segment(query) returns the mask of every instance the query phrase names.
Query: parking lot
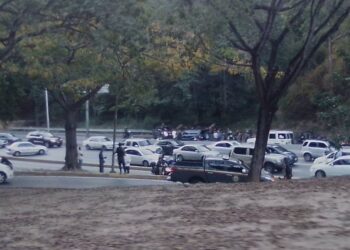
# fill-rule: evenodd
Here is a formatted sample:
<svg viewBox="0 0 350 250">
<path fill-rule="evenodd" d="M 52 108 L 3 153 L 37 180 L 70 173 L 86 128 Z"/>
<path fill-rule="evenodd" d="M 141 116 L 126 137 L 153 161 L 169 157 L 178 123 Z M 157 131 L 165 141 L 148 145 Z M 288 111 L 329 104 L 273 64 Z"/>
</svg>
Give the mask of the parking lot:
<svg viewBox="0 0 350 250">
<path fill-rule="evenodd" d="M 47 155 L 40 155 L 28 156 L 16 157 L 22 161 L 20 161 L 12 160 L 17 171 L 34 170 L 58 170 L 62 168 L 65 156 L 65 146 L 58 148 L 50 148 Z M 297 154 L 299 159 L 293 168 L 293 178 L 299 179 L 304 178 L 310 178 L 309 169 L 312 163 L 305 162 L 300 153 L 301 145 L 299 144 L 293 144 L 291 145 L 285 145 L 285 148 Z M 82 147 L 83 159 L 83 163 L 84 169 L 93 172 L 97 172 L 99 150 L 88 150 Z M 105 153 L 107 166 L 112 164 L 112 151 L 106 151 Z M 185 144 L 207 144 L 213 143 L 212 141 L 186 141 Z M 78 133 L 77 140 L 79 145 L 81 145 L 83 140 L 86 138 L 84 133 Z M 15 132 L 15 135 L 25 141 L 25 136 L 28 132 Z M 39 161 L 43 161 L 43 163 L 34 163 L 23 161 L 23 160 L 27 159 L 34 159 Z M 143 174 L 150 174 L 150 171 L 146 168 L 144 168 L 145 171 L 138 170 L 138 173 Z M 0 149 L 0 155 L 7 156 L 6 149 Z M 64 133 L 54 133 L 54 134 L 63 138 L 64 140 Z M 118 136 L 117 143 L 124 140 Z M 112 134 L 106 134 L 106 136 L 112 138 Z M 95 167 L 89 165 L 94 163 Z M 91 137 L 96 134 L 90 134 Z M 156 140 L 152 139 L 150 140 L 153 142 Z M 84 164 L 88 164 L 89 166 L 84 166 Z M 142 169 L 142 167 L 138 167 L 137 169 Z"/>
</svg>

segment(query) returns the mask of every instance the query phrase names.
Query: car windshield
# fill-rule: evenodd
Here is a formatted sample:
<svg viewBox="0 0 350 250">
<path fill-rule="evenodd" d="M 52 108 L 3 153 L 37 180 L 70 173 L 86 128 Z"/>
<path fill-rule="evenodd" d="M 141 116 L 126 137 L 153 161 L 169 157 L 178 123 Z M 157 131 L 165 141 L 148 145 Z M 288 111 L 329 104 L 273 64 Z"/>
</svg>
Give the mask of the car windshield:
<svg viewBox="0 0 350 250">
<path fill-rule="evenodd" d="M 197 145 L 197 149 L 201 152 L 205 152 L 210 151 L 212 150 L 207 147 L 208 146 L 203 145 L 199 145 L 198 147 Z"/>
<path fill-rule="evenodd" d="M 145 146 L 152 145 L 149 140 L 145 140 L 143 141 L 139 141 L 139 145 L 141 146 Z"/>
<path fill-rule="evenodd" d="M 273 149 L 274 147 L 277 151 L 284 152 L 288 152 L 288 150 L 283 147 L 278 145 L 279 146 L 273 146 Z"/>
<path fill-rule="evenodd" d="M 112 140 L 106 137 L 105 137 L 101 140 L 104 141 L 110 141 Z"/>
<path fill-rule="evenodd" d="M 43 133 L 42 135 L 45 137 L 54 137 L 53 134 L 49 133 Z"/>
</svg>

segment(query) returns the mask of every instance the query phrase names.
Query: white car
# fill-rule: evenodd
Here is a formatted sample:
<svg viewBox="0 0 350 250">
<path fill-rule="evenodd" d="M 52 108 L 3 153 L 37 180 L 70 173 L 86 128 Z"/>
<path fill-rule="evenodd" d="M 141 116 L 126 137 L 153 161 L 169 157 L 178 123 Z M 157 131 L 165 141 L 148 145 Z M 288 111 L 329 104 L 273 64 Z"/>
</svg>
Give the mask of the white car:
<svg viewBox="0 0 350 250">
<path fill-rule="evenodd" d="M 83 141 L 83 146 L 88 150 L 94 149 L 98 149 L 111 150 L 113 149 L 113 140 L 109 139 L 108 137 L 102 136 L 93 136 Z M 117 147 L 117 142 L 116 145 Z"/>
<path fill-rule="evenodd" d="M 35 145 L 30 142 L 16 142 L 6 147 L 7 149 L 7 154 L 14 155 L 12 156 L 31 155 L 42 155 L 47 154 L 48 149 L 47 148 L 47 147 L 39 145 Z"/>
<path fill-rule="evenodd" d="M 173 151 L 174 159 L 179 162 L 184 161 L 201 161 L 206 157 L 216 157 L 221 156 L 219 152 L 211 149 L 203 145 L 195 144 L 193 145 L 185 145 Z"/>
<path fill-rule="evenodd" d="M 124 142 L 124 146 L 129 147 L 135 147 L 145 149 L 147 149 L 153 152 L 154 153 L 160 154 L 162 153 L 162 149 L 160 146 L 154 145 L 148 140 L 146 139 L 134 138 L 130 138 L 132 139 L 126 139 Z"/>
<path fill-rule="evenodd" d="M 314 164 L 311 166 L 310 171 L 310 175 L 319 178 L 321 178 L 329 176 L 337 176 L 350 175 L 350 156 L 344 156 L 337 158 L 338 159 L 326 163 Z"/>
<path fill-rule="evenodd" d="M 301 154 L 306 162 L 309 162 L 317 158 L 328 154 L 334 151 L 335 151 L 335 147 L 329 142 L 328 141 L 316 140 L 305 140 L 302 145 L 301 152 Z"/>
<path fill-rule="evenodd" d="M 224 155 L 229 155 L 232 150 L 234 146 L 240 145 L 240 143 L 236 141 L 219 141 L 209 145 L 207 145 L 210 149 L 215 150 L 219 152 Z"/>
<path fill-rule="evenodd" d="M 327 163 L 338 158 L 339 157 L 343 156 L 350 155 L 350 150 L 348 149 L 341 149 L 340 151 L 336 151 L 332 152 L 327 155 L 319 157 L 314 160 L 313 164 L 318 164 Z"/>
<path fill-rule="evenodd" d="M 4 157 L 1 157 L 0 166 L 0 184 L 7 182 L 7 181 L 12 179 L 14 175 L 14 172 L 12 164 Z"/>
<path fill-rule="evenodd" d="M 149 150 L 140 148 L 130 147 L 131 148 L 126 148 L 125 151 L 126 156 L 130 157 L 130 164 L 133 165 L 142 165 L 146 167 L 150 166 L 151 163 L 155 163 L 157 162 L 159 158 L 159 154 L 156 154 Z"/>
<path fill-rule="evenodd" d="M 292 144 L 293 142 L 293 133 L 292 131 L 276 130 L 271 130 L 269 133 L 268 140 L 268 144 Z M 249 138 L 248 140 L 247 138 L 247 143 L 251 144 L 255 144 L 256 138 Z"/>
</svg>

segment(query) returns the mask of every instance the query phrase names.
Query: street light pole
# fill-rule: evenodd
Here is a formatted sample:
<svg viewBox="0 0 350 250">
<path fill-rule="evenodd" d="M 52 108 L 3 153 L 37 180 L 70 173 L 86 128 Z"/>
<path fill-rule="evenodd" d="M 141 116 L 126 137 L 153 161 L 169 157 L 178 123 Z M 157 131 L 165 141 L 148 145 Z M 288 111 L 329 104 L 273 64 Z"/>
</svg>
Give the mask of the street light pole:
<svg viewBox="0 0 350 250">
<path fill-rule="evenodd" d="M 89 100 L 87 100 L 86 103 L 86 111 L 85 109 L 86 113 L 85 111 L 86 125 L 86 136 L 88 139 L 89 135 L 89 122 L 90 124 L 89 117 Z"/>
<path fill-rule="evenodd" d="M 116 145 L 116 126 L 117 122 L 118 106 L 118 99 L 116 94 L 115 103 L 115 108 L 114 112 L 115 112 L 114 116 L 113 125 L 113 145 L 112 160 L 111 169 L 110 173 L 116 173 L 115 168 L 115 157 L 116 149 L 115 151 Z"/>
<path fill-rule="evenodd" d="M 48 96 L 48 92 L 46 88 L 45 89 L 45 100 L 46 112 L 46 116 L 47 130 L 49 133 L 50 129 L 50 124 L 49 115 L 49 111 Z"/>
</svg>

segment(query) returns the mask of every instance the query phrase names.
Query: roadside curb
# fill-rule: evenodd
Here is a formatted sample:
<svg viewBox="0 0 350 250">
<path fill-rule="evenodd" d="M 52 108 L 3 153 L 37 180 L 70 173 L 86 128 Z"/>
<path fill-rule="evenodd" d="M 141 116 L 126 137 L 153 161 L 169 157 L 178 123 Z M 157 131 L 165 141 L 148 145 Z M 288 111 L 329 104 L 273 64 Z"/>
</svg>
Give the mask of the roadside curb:
<svg viewBox="0 0 350 250">
<path fill-rule="evenodd" d="M 29 171 L 15 171 L 15 176 L 61 176 L 82 177 L 101 177 L 106 178 L 127 179 L 139 179 L 160 180 L 166 180 L 166 176 L 155 176 L 157 175 L 151 176 L 136 175 L 130 174 L 121 174 L 121 175 L 117 173 L 105 173 L 97 174 L 81 171 Z"/>
<path fill-rule="evenodd" d="M 3 156 L 12 161 L 17 161 L 28 162 L 44 164 L 46 163 L 53 164 L 61 164 L 62 166 L 66 163 L 64 161 L 46 160 L 39 159 L 41 160 L 36 159 L 22 158 L 10 156 Z M 131 166 L 131 170 L 138 170 L 145 171 L 149 171 L 152 169 L 149 167 Z M 94 167 L 98 168 L 99 166 L 98 164 L 90 163 L 83 163 L 83 167 Z M 104 165 L 104 168 L 112 168 L 112 166 L 108 164 L 109 165 Z M 117 164 L 114 168 L 118 168 Z"/>
</svg>

